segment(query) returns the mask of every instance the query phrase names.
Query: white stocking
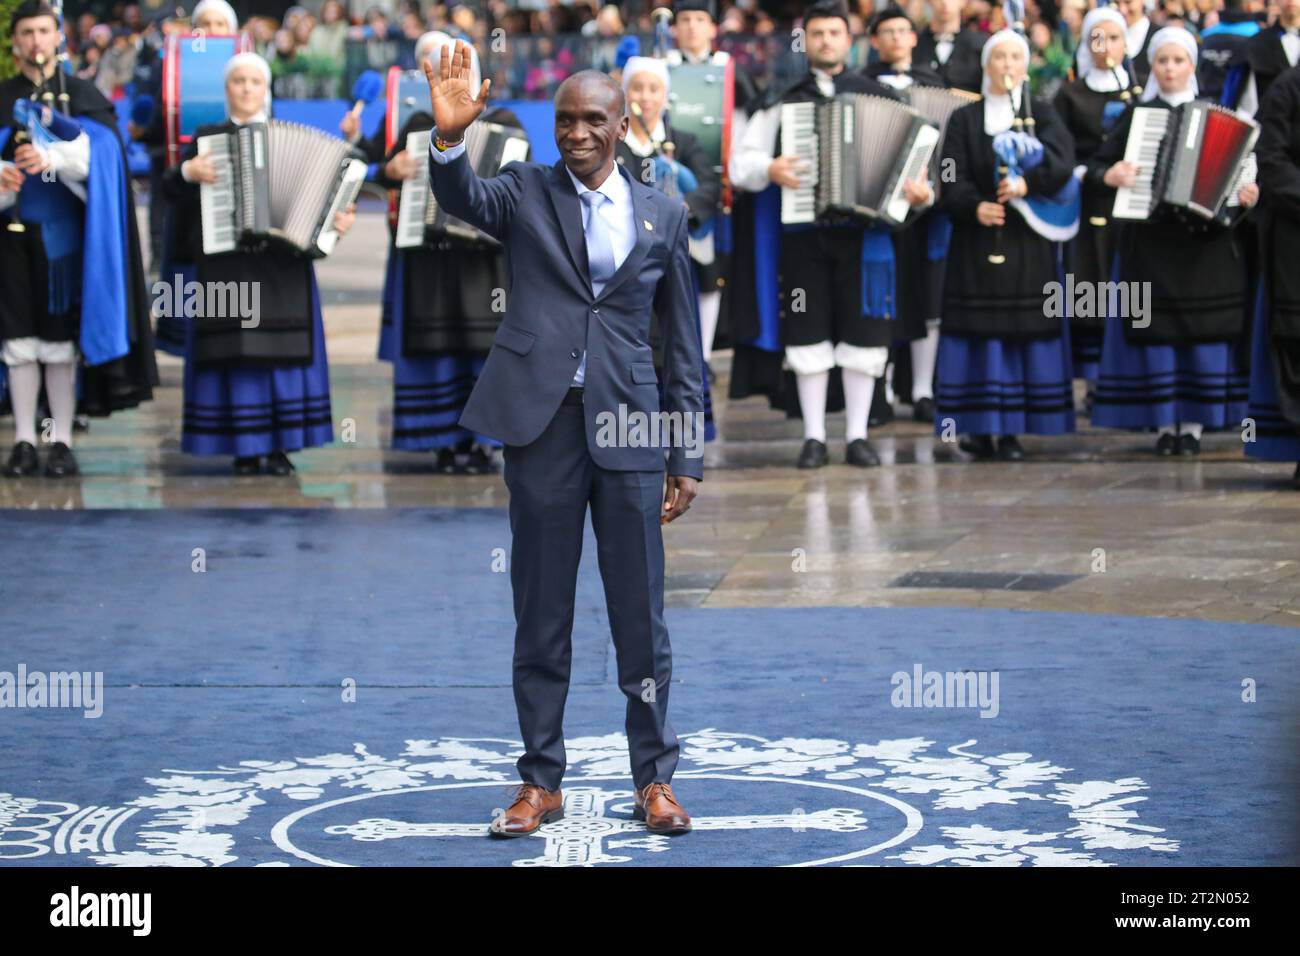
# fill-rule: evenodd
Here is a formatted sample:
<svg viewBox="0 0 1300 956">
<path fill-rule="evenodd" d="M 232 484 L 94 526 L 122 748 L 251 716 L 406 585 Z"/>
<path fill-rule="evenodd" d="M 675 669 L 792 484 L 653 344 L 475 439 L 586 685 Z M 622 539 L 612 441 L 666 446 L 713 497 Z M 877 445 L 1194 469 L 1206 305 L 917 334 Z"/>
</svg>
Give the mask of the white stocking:
<svg viewBox="0 0 1300 956">
<path fill-rule="evenodd" d="M 75 389 L 76 383 L 74 363 L 49 363 L 44 366 L 44 378 L 51 416 L 54 423 L 52 441 L 61 442 L 71 447 L 72 441 L 72 426 L 76 401 Z"/>
<path fill-rule="evenodd" d="M 35 414 L 41 379 L 40 364 L 35 361 L 21 364 L 8 366 L 7 370 L 15 428 L 15 443 L 24 441 L 36 446 Z"/>
<path fill-rule="evenodd" d="M 841 368 L 845 401 L 846 429 L 845 427 L 846 442 L 867 438 L 868 421 L 876 378 L 853 369 Z"/>
<path fill-rule="evenodd" d="M 825 408 L 827 399 L 830 371 L 795 374 L 804 425 L 804 439 L 815 439 L 824 443 L 826 439 L 825 424 Z"/>
</svg>

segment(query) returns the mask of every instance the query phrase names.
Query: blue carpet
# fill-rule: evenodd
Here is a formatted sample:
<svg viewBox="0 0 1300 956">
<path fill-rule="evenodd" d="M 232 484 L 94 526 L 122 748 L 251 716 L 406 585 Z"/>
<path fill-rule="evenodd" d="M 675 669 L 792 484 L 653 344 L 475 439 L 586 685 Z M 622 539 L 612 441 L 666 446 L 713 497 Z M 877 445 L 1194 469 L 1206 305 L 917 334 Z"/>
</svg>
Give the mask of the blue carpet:
<svg viewBox="0 0 1300 956">
<path fill-rule="evenodd" d="M 837 608 L 669 611 L 675 668 L 671 718 L 683 745 L 674 788 L 697 822 L 694 834 L 651 837 L 630 815 L 631 794 L 613 657 L 590 531 L 579 586 L 567 733 L 566 820 L 524 840 L 494 841 L 483 836 L 493 810 L 505 805 L 520 745 L 509 679 L 513 622 L 507 572 L 492 572 L 493 550 L 510 546 L 503 510 L 6 512 L 0 519 L 0 604 L 5 610 L 0 672 L 103 671 L 103 716 L 90 720 L 73 708 L 0 709 L 0 864 L 262 865 L 353 864 L 560 865 L 848 864 L 853 865 L 1273 865 L 1296 862 L 1297 632 L 1267 626 L 986 610 Z M 975 707 L 894 707 L 892 674 L 984 670 L 998 674 L 997 716 L 983 719 Z M 1242 679 L 1257 681 L 1258 703 L 1242 702 Z M 205 548 L 207 572 L 192 572 L 195 548 Z"/>
</svg>

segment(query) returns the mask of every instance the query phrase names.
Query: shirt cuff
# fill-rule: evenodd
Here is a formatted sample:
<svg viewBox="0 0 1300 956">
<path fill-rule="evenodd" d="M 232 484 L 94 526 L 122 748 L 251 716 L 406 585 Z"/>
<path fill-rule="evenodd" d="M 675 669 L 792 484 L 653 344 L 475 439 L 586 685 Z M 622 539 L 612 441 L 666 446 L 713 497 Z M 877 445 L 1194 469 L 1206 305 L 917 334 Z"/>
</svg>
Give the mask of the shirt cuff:
<svg viewBox="0 0 1300 956">
<path fill-rule="evenodd" d="M 88 178 L 90 163 L 90 145 L 88 135 L 83 132 L 72 141 L 57 141 L 48 145 L 46 150 L 50 167 L 61 180 L 83 182 Z"/>
<path fill-rule="evenodd" d="M 458 158 L 465 150 L 465 141 L 463 140 L 455 146 L 450 147 L 444 151 L 439 151 L 434 145 L 434 141 L 437 135 L 436 128 L 431 135 L 429 152 L 432 160 L 439 164 L 446 164 Z"/>
</svg>

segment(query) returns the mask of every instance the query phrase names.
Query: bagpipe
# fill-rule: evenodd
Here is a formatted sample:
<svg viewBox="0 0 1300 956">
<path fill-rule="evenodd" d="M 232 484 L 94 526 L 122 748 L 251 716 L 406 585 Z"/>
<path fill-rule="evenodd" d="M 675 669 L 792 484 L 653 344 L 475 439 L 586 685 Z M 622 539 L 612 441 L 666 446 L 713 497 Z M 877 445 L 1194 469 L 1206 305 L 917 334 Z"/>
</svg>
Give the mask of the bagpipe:
<svg viewBox="0 0 1300 956">
<path fill-rule="evenodd" d="M 1068 241 L 1078 233 L 1082 204 L 1080 178 L 1072 175 L 1062 188 L 1050 196 L 1032 194 L 1011 199 L 1008 203 L 1035 233 L 1054 242 Z M 1021 177 L 1041 163 L 1046 152 L 1035 132 L 1036 122 L 1032 113 L 1031 92 L 1027 77 L 1020 81 L 1020 104 L 1016 110 L 1011 129 L 996 134 L 993 139 L 993 151 L 998 162 L 997 181 Z M 1016 32 L 1024 35 L 1023 0 L 1008 0 L 1004 5 L 1007 21 Z M 1002 230 L 999 226 L 995 233 L 995 247 L 987 260 L 992 264 L 1003 264 L 1006 258 L 1002 250 Z M 1004 74 L 1006 94 L 1014 102 L 1015 83 Z"/>
</svg>

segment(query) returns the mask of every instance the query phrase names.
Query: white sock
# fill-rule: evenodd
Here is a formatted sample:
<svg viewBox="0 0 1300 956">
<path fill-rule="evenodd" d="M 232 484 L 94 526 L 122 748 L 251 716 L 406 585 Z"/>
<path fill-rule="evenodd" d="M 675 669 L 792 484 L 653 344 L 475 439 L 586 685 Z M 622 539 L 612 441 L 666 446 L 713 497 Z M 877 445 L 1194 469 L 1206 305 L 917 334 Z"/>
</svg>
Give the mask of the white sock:
<svg viewBox="0 0 1300 956">
<path fill-rule="evenodd" d="M 1203 423 L 1180 423 L 1180 432 L 1189 434 L 1196 439 L 1200 440 L 1203 430 Z"/>
<path fill-rule="evenodd" d="M 912 364 L 912 390 L 913 404 L 924 398 L 933 399 L 933 382 L 939 338 L 939 321 L 931 319 L 927 321 L 927 330 L 925 338 L 910 342 L 910 352 Z"/>
<path fill-rule="evenodd" d="M 827 398 L 830 371 L 821 372 L 796 374 L 796 380 L 804 426 L 804 439 L 815 439 L 824 443 L 826 439 L 825 424 L 825 409 Z"/>
<path fill-rule="evenodd" d="M 54 423 L 52 441 L 61 442 L 71 447 L 72 441 L 72 425 L 76 401 L 75 388 L 76 384 L 74 364 L 70 363 L 53 363 L 44 365 L 44 378 L 51 416 Z"/>
<path fill-rule="evenodd" d="M 10 394 L 15 428 L 15 443 L 26 441 L 35 446 L 37 442 L 35 417 L 38 393 L 40 389 L 41 377 L 40 365 L 36 361 L 7 367 Z"/>
<path fill-rule="evenodd" d="M 841 368 L 845 401 L 846 425 L 845 429 L 846 441 L 851 442 L 859 438 L 865 439 L 867 435 L 869 413 L 875 385 L 876 377 L 848 368 Z"/>
<path fill-rule="evenodd" d="M 705 361 L 709 361 L 713 346 L 720 310 L 721 291 L 700 293 L 698 301 L 700 315 L 702 350 Z"/>
<path fill-rule="evenodd" d="M 895 402 L 896 396 L 893 390 L 892 384 L 894 371 L 894 364 L 891 360 L 886 366 L 885 373 L 885 387 L 884 387 L 886 403 L 892 407 Z"/>
<path fill-rule="evenodd" d="M 1158 435 L 1177 435 L 1177 426 L 1172 424 L 1168 425 L 1159 426 L 1158 431 Z"/>
</svg>

